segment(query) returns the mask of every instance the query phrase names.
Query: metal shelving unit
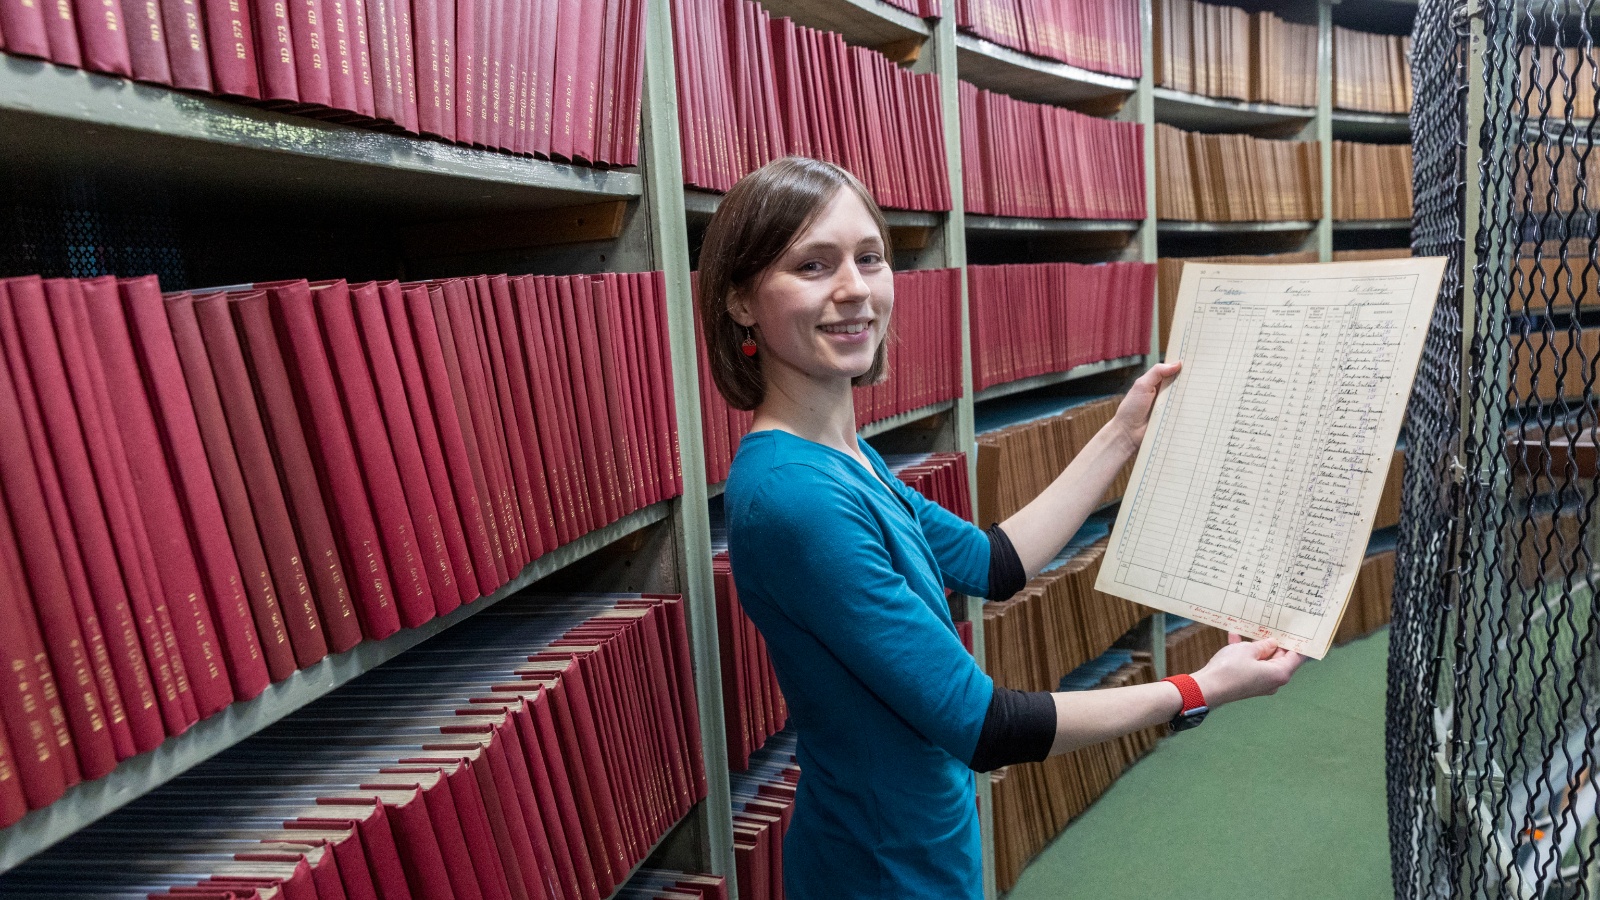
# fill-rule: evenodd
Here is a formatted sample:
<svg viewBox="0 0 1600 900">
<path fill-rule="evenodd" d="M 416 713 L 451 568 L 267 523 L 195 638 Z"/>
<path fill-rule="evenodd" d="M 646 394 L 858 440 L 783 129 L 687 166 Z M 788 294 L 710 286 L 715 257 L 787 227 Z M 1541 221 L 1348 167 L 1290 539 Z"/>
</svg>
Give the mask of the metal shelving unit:
<svg viewBox="0 0 1600 900">
<path fill-rule="evenodd" d="M 1333 110 L 1331 114 L 1334 139 L 1352 141 L 1405 143 L 1410 141 L 1410 124 L 1408 115 L 1373 113 L 1344 110 Z"/>
<path fill-rule="evenodd" d="M 849 43 L 870 46 L 880 46 L 898 41 L 913 40 L 922 41 L 932 36 L 934 29 L 925 21 L 908 12 L 878 0 L 763 0 L 762 4 L 774 17 L 786 16 L 805 26 L 841 34 Z"/>
<path fill-rule="evenodd" d="M 1129 356 L 1080 366 L 1062 372 L 1050 373 L 995 385 L 978 392 L 974 399 L 978 402 L 993 400 L 1032 390 L 1078 380 L 1147 364 L 1147 356 Z"/>
<path fill-rule="evenodd" d="M 1043 59 L 966 34 L 956 36 L 957 58 L 960 79 L 986 89 L 1008 94 L 1019 99 L 1068 105 L 1118 103 L 1134 92 L 1138 80 L 1095 72 L 1056 61 Z"/>
<path fill-rule="evenodd" d="M 1335 220 L 1332 225 L 1335 231 L 1393 231 L 1400 230 L 1409 231 L 1412 226 L 1412 219 L 1383 219 L 1381 220 Z"/>
<path fill-rule="evenodd" d="M 892 416 L 863 426 L 858 432 L 862 438 L 871 438 L 907 425 L 918 422 L 933 416 L 949 412 L 955 408 L 957 401 L 949 400 L 939 402 Z"/>
<path fill-rule="evenodd" d="M 980 215 L 968 215 L 966 219 L 966 230 L 970 233 L 1018 234 L 1022 235 L 1137 232 L 1141 226 L 1141 220 L 1059 219 L 1041 219 Z"/>
<path fill-rule="evenodd" d="M 1156 121 L 1193 131 L 1214 132 L 1238 132 L 1270 127 L 1302 126 L 1316 117 L 1316 107 L 1297 107 L 1210 97 L 1162 87 L 1153 89 Z"/>
<path fill-rule="evenodd" d="M 1191 235 L 1256 234 L 1313 231 L 1319 222 L 1312 220 L 1227 222 L 1160 220 L 1157 227 L 1161 235 Z"/>
</svg>

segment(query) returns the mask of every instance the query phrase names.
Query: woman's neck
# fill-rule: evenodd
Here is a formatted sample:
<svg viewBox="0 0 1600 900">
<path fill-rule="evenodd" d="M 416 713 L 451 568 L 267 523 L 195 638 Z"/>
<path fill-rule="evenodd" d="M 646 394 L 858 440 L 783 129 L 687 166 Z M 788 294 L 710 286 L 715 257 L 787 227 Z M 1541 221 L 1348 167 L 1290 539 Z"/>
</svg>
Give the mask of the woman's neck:
<svg viewBox="0 0 1600 900">
<path fill-rule="evenodd" d="M 856 439 L 854 396 L 848 380 L 842 382 L 842 387 L 809 383 L 802 386 L 788 385 L 776 380 L 768 385 L 763 402 L 755 411 L 752 431 L 774 429 L 785 431 L 811 441 L 841 450 L 853 456 L 859 455 Z"/>
</svg>

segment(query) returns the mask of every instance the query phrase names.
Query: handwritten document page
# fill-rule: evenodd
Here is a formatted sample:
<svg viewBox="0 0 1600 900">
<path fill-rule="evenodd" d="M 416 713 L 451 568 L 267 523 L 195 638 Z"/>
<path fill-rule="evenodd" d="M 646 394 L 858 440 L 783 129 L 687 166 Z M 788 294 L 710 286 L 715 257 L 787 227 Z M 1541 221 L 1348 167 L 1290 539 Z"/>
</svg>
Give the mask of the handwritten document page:
<svg viewBox="0 0 1600 900">
<path fill-rule="evenodd" d="M 1185 265 L 1166 359 L 1183 361 L 1184 368 L 1156 402 L 1096 584 L 1098 590 L 1252 637 L 1275 637 L 1281 645 L 1319 659 L 1325 655 L 1358 575 L 1444 269 L 1442 257 L 1314 265 Z"/>
</svg>

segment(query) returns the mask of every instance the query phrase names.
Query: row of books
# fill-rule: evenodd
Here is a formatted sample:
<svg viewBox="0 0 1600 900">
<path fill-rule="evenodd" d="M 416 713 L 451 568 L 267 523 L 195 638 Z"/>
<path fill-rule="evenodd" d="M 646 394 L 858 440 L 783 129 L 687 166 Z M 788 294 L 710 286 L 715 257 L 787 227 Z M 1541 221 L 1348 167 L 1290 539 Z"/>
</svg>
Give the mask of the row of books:
<svg viewBox="0 0 1600 900">
<path fill-rule="evenodd" d="M 728 555 L 725 526 L 715 517 L 712 524 L 713 569 L 729 767 L 736 772 L 749 768 L 751 757 L 787 725 L 788 711 L 763 638 L 741 607 Z M 922 454 L 891 455 L 884 460 L 896 477 L 965 520 L 970 520 L 971 505 L 965 453 L 926 453 Z M 966 641 L 970 650 L 970 629 Z"/>
<path fill-rule="evenodd" d="M 1568 119 L 1577 120 L 1592 119 L 1595 114 L 1597 92 L 1594 86 L 1595 64 L 1593 50 L 1577 47 L 1525 46 L 1519 50 L 1519 91 L 1526 104 L 1526 115 L 1531 119 L 1546 118 L 1553 125 Z M 1584 130 L 1586 123 L 1574 120 L 1574 130 Z"/>
<path fill-rule="evenodd" d="M 1288 22 L 1266 11 L 1250 13 L 1235 7 L 1187 0 L 1155 0 L 1153 40 L 1156 84 L 1180 91 L 1214 97 L 1308 107 L 1317 103 L 1318 26 Z"/>
<path fill-rule="evenodd" d="M 1314 220 L 1321 217 L 1321 176 L 1317 142 L 1268 140 L 1241 134 L 1205 134 L 1188 132 L 1160 123 L 1156 124 L 1157 212 L 1160 219 L 1195 221 L 1269 221 Z"/>
<path fill-rule="evenodd" d="M 1333 106 L 1338 109 L 1386 113 L 1409 114 L 1413 100 L 1413 83 L 1411 69 L 1411 37 L 1368 33 L 1335 26 L 1333 34 Z"/>
<path fill-rule="evenodd" d="M 1336 646 L 1372 633 L 1390 622 L 1395 572 L 1395 534 L 1391 531 L 1373 537 L 1358 573 L 1349 601 L 1335 631 L 1334 642 Z"/>
<path fill-rule="evenodd" d="M 1168 613 L 1165 634 L 1167 672 L 1173 674 L 1190 674 L 1202 668 L 1214 654 L 1226 645 L 1228 637 L 1227 631 L 1194 622 Z"/>
<path fill-rule="evenodd" d="M 956 0 L 957 28 L 999 45 L 1094 71 L 1136 78 L 1142 74 L 1139 5 L 1135 0 L 1076 0 L 1066 3 L 1049 0 Z"/>
<path fill-rule="evenodd" d="M 706 793 L 684 605 L 677 597 L 634 595 L 524 596 L 507 601 L 334 691 L 0 877 L 0 891 L 8 897 L 84 896 L 117 897 L 228 895 L 332 900 L 349 897 L 546 897 L 555 900 L 600 900 L 612 894 L 656 844 Z"/>
<path fill-rule="evenodd" d="M 1583 139 L 1571 144 L 1550 137 L 1548 145 L 1524 144 L 1510 151 L 1513 155 L 1509 170 L 1513 208 L 1518 215 L 1553 213 L 1578 213 L 1584 216 L 1592 215 L 1591 186 L 1600 186 L 1600 155 L 1589 151 Z M 1576 128 L 1579 135 L 1587 126 L 1580 123 Z M 1584 226 L 1574 223 L 1570 227 L 1575 231 Z M 1554 229 L 1559 224 L 1552 222 L 1547 227 Z M 1572 236 L 1581 239 L 1582 231 Z"/>
<path fill-rule="evenodd" d="M 1054 691 L 1062 676 L 1100 656 L 1145 617 L 1145 611 L 1134 603 L 1093 590 L 1105 549 L 1104 539 L 1088 547 L 1065 551 L 1012 598 L 984 605 L 985 669 L 999 685 L 1022 691 Z"/>
<path fill-rule="evenodd" d="M 1200 262 L 1243 264 L 1285 264 L 1318 262 L 1317 251 L 1291 251 L 1273 254 L 1228 255 L 1182 258 L 1161 258 L 1157 260 L 1158 274 L 1158 314 L 1159 342 L 1163 355 L 1166 350 L 1184 263 L 1189 262 Z M 1354 250 L 1335 250 L 1332 261 L 1337 262 L 1410 257 L 1410 250 L 1405 248 L 1375 248 Z"/>
<path fill-rule="evenodd" d="M 1145 176 L 1143 160 L 1143 126 L 1137 123 L 1109 121 L 1047 104 L 1026 102 L 960 82 L 960 99 L 964 192 L 967 213 L 1044 218 L 1139 219 L 1145 215 Z"/>
<path fill-rule="evenodd" d="M 1059 834 L 1070 820 L 1085 811 L 1116 779 L 1159 741 L 1165 726 L 1155 726 L 1126 736 L 1053 757 L 1041 762 L 1009 766 L 990 775 L 994 814 L 996 885 L 1003 892 L 1012 889 L 1028 862 Z M 1059 685 L 1060 690 L 1106 689 L 1154 682 L 1154 670 L 1147 654 L 1115 649 L 1069 674 Z"/>
<path fill-rule="evenodd" d="M 1591 396 L 1595 385 L 1600 382 L 1600 329 L 1581 327 L 1575 319 L 1569 324 L 1555 324 L 1547 319 L 1530 321 L 1529 325 L 1510 335 L 1509 381 L 1506 395 L 1514 405 L 1538 402 L 1552 402 L 1563 399 L 1576 400 Z"/>
<path fill-rule="evenodd" d="M 672 414 L 658 274 L 569 277 L 483 277 L 414 284 L 289 281 L 202 295 L 160 293 L 155 277 L 0 280 L 0 421 L 14 438 L 0 454 L 0 577 L 8 612 L 0 617 L 13 673 L 0 694 L 9 739 L 31 748 L 44 708 L 35 691 L 58 686 L 62 719 L 48 776 L 26 777 L 30 809 L 49 804 L 74 782 L 101 777 L 127 758 L 332 653 L 421 624 L 507 584 L 531 559 L 638 508 L 681 492 L 670 434 Z"/>
<path fill-rule="evenodd" d="M 792 814 L 800 772 L 795 756 L 797 743 L 793 731 L 778 733 L 751 761 L 748 772 L 732 775 L 730 788 L 734 825 L 734 848 L 738 896 L 743 900 L 783 900 L 783 843 Z"/>
<path fill-rule="evenodd" d="M 1048 397 L 1008 398 L 985 404 L 978 417 L 976 473 L 979 523 L 1003 522 L 1040 494 L 1114 415 L 1122 395 L 1095 397 Z M 1103 502 L 1121 498 L 1131 467 L 1125 467 L 1109 488 Z"/>
<path fill-rule="evenodd" d="M 856 427 L 955 398 L 960 395 L 960 269 L 933 269 L 895 272 L 895 303 L 887 349 L 887 379 L 880 384 L 855 388 Z M 740 440 L 749 428 L 753 413 L 733 409 L 715 387 L 705 352 L 697 357 L 708 484 L 725 481 Z"/>
<path fill-rule="evenodd" d="M 1588 262 L 1588 241 L 1575 240 L 1549 249 L 1523 250 L 1512 266 L 1508 305 L 1512 312 L 1527 315 L 1548 315 L 1587 309 L 1600 305 L 1600 269 Z"/>
<path fill-rule="evenodd" d="M 7 0 L 0 4 L 0 50 L 178 88 L 262 102 L 283 109 L 539 157 L 601 165 L 633 165 L 637 163 L 642 69 L 643 0 L 301 0 L 291 3 L 247 0 L 149 0 L 143 3 Z"/>
<path fill-rule="evenodd" d="M 834 162 L 860 177 L 882 207 L 944 211 L 951 207 L 937 74 L 914 75 L 873 50 L 846 45 L 841 35 L 800 26 L 787 18 L 773 18 L 755 0 L 673 0 L 680 130 L 685 184 L 724 193 L 744 175 L 777 158 L 793 153 Z"/>
<path fill-rule="evenodd" d="M 1413 158 L 1411 144 L 1381 145 L 1334 141 L 1332 151 L 1333 218 L 1337 221 L 1355 220 L 1410 219 L 1412 215 L 1412 184 Z"/>
<path fill-rule="evenodd" d="M 1155 267 L 1147 263 L 1115 262 L 1099 264 L 1050 263 L 968 267 L 974 387 L 978 390 L 1029 377 L 1068 370 L 1096 362 L 1148 353 L 1156 274 Z"/>
<path fill-rule="evenodd" d="M 654 868 L 639 870 L 616 895 L 616 900 L 727 900 L 728 894 L 726 879 L 721 876 Z"/>
</svg>

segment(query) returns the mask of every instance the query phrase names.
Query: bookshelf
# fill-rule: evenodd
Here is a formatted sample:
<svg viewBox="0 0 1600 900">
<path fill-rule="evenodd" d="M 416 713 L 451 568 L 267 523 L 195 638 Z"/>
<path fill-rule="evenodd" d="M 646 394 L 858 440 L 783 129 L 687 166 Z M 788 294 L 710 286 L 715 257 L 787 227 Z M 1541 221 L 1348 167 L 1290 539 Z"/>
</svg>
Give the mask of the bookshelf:
<svg viewBox="0 0 1600 900">
<path fill-rule="evenodd" d="M 537 160 L 277 111 L 0 54 L 0 174 L 0 186 L 17 194 L 33 178 L 148 179 L 202 188 L 208 195 L 239 195 L 242 212 L 336 206 L 423 231 L 396 237 L 375 265 L 391 278 L 470 270 L 554 273 L 659 270 L 665 275 L 672 378 L 684 488 L 682 496 L 637 511 L 540 557 L 494 594 L 421 626 L 323 660 L 199 725 L 0 832 L 0 874 L 344 683 L 536 582 L 552 579 L 578 588 L 669 591 L 686 596 L 709 796 L 656 845 L 668 863 L 732 877 L 735 869 L 707 507 L 722 485 L 707 485 L 689 284 L 695 233 L 715 211 L 720 195 L 683 188 L 670 0 L 646 0 L 640 165 L 609 170 Z M 1406 117 L 1222 100 L 1155 87 L 1152 78 L 1150 1 L 1142 2 L 1144 76 L 1128 79 L 1036 57 L 957 31 L 953 0 L 945 0 L 945 18 L 925 21 L 878 0 L 761 0 L 768 13 L 841 34 L 851 44 L 885 49 L 918 72 L 938 74 L 952 209 L 945 213 L 886 210 L 888 224 L 916 244 L 898 258 L 919 268 L 966 267 L 969 239 L 986 247 L 1046 248 L 1051 260 L 1118 259 L 1155 263 L 1164 241 L 1202 242 L 1222 253 L 1263 240 L 1316 243 L 1327 260 L 1334 231 L 1401 232 L 1409 222 L 1332 223 L 1326 196 L 1320 221 L 1211 223 L 1157 221 L 1153 177 L 1146 177 L 1146 215 L 1142 220 L 1039 219 L 965 214 L 957 85 L 960 80 L 1028 102 L 1047 103 L 1145 126 L 1144 171 L 1156 171 L 1150 125 L 1161 121 L 1187 128 L 1394 141 L 1408 136 Z M 861 433 L 882 448 L 967 451 L 971 465 L 977 404 L 1075 383 L 1125 384 L 1156 356 L 1153 332 L 1150 351 L 974 391 L 966 284 L 961 299 L 961 396 L 867 424 Z M 988 893 L 995 897 L 991 803 L 987 777 L 979 777 Z M 548 220 L 569 233 L 506 240 L 504 223 Z M 574 229 L 575 211 L 609 203 L 606 229 Z M 968 603 L 977 657 L 984 659 L 981 603 Z M 1325 98 L 1330 61 L 1326 35 L 1318 62 Z M 1164 639 L 1150 644 L 1156 673 L 1164 674 Z M 1319 28 L 1331 28 L 1333 2 L 1319 0 Z M 1165 635 L 1164 616 L 1146 619 L 1149 636 Z M 1321 173 L 1327 191 L 1332 163 L 1324 152 Z M 354 272 L 300 273 L 332 278 Z"/>
</svg>

